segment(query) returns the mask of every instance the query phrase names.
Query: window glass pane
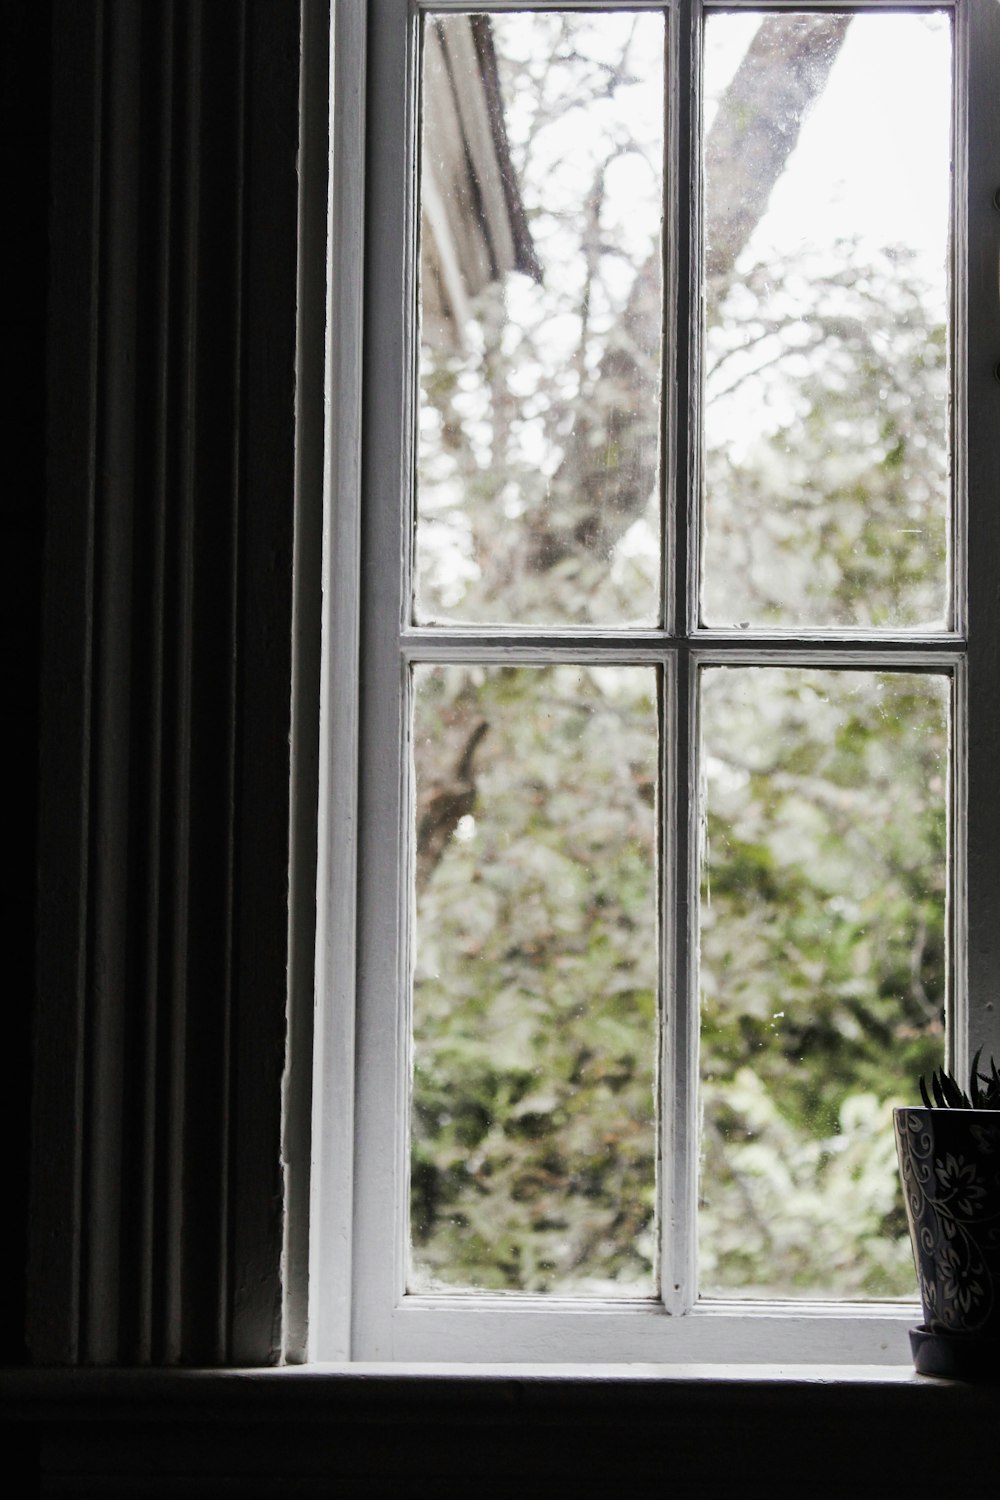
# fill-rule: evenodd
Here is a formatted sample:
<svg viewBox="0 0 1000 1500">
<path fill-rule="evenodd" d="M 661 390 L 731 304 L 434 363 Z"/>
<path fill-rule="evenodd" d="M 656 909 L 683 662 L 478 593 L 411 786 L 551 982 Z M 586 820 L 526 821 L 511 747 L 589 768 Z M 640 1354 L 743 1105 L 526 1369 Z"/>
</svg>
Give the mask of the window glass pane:
<svg viewBox="0 0 1000 1500">
<path fill-rule="evenodd" d="M 701 1182 L 699 1224 L 700 1289 L 704 1296 L 847 1297 L 915 1296 L 914 1274 L 896 1168 L 891 1107 L 917 1098 L 917 1079 L 942 1063 L 946 971 L 945 944 L 949 680 L 940 674 L 777 668 L 708 668 L 702 676 L 703 831 L 701 926 Z"/>
<path fill-rule="evenodd" d="M 652 1295 L 655 1254 L 656 1090 L 658 938 L 656 874 L 657 684 L 653 668 L 554 666 L 545 667 L 417 667 L 414 686 L 416 934 L 414 980 L 410 1291 L 444 1286 L 590 1295 Z"/>
<path fill-rule="evenodd" d="M 705 275 L 703 620 L 717 626 L 918 628 L 942 626 L 947 621 L 949 500 L 948 299 L 951 125 L 951 32 L 946 13 L 836 14 L 715 14 L 705 22 Z"/>
<path fill-rule="evenodd" d="M 420 337 L 415 617 L 420 621 L 579 624 L 655 623 L 659 609 L 661 567 L 659 481 L 664 20 L 661 14 L 535 13 L 426 16 L 424 26 L 421 160 Z"/>
</svg>

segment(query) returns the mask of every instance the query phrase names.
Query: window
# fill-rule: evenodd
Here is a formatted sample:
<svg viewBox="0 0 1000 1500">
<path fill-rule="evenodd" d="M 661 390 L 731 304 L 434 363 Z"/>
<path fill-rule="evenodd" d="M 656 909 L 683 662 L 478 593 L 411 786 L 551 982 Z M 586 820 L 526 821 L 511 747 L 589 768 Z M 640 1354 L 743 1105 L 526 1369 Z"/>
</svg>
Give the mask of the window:
<svg viewBox="0 0 1000 1500">
<path fill-rule="evenodd" d="M 895 1203 L 890 1113 L 946 1048 L 960 1067 L 975 1046 L 998 1047 L 992 988 L 1000 969 L 990 905 L 1000 887 L 991 741 L 1000 699 L 990 561 L 997 547 L 997 215 L 984 145 L 998 108 L 986 61 L 998 44 L 1000 10 L 991 0 L 805 8 L 781 4 L 468 5 L 372 3 L 339 5 L 335 47 L 333 432 L 321 966 L 313 1353 L 320 1358 L 902 1362 L 912 1313 L 908 1249 Z M 367 46 L 367 104 L 352 94 Z"/>
</svg>

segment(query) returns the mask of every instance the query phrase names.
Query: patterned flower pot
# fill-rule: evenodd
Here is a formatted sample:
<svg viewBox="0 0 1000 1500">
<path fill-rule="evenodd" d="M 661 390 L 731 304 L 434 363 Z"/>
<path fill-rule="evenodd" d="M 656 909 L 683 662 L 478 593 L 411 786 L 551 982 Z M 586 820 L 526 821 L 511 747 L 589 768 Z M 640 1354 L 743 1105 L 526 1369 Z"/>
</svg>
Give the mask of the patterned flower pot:
<svg viewBox="0 0 1000 1500">
<path fill-rule="evenodd" d="M 1000 1379 L 1000 1111 L 907 1107 L 894 1110 L 897 1151 L 924 1317 L 923 1327 L 910 1332 L 914 1358 L 919 1373 L 956 1377 Z"/>
</svg>

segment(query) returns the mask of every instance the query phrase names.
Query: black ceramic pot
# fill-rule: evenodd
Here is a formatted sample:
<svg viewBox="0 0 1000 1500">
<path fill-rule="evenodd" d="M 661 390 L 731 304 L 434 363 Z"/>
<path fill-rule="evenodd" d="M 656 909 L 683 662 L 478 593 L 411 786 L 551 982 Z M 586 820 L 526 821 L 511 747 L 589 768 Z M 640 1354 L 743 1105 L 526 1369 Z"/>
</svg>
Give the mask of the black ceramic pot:
<svg viewBox="0 0 1000 1500">
<path fill-rule="evenodd" d="M 897 1150 L 925 1324 L 910 1335 L 916 1365 L 921 1373 L 973 1379 L 1000 1379 L 1000 1111 L 908 1107 L 894 1110 Z"/>
</svg>

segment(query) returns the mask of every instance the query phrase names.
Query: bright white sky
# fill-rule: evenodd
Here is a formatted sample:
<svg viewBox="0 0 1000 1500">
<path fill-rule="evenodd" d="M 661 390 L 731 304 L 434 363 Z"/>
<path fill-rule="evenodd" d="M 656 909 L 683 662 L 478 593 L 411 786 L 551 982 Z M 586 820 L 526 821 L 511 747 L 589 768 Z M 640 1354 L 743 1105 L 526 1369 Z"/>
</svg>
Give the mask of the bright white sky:
<svg viewBox="0 0 1000 1500">
<path fill-rule="evenodd" d="M 758 253 L 771 246 L 783 252 L 807 238 L 814 244 L 853 234 L 877 247 L 903 243 L 918 252 L 926 273 L 942 283 L 948 226 L 951 88 L 951 39 L 947 15 L 935 12 L 855 16 L 823 91 L 802 128 L 797 148 L 773 193 L 767 215 L 753 241 Z M 731 78 L 760 20 L 756 15 L 728 14 L 709 16 L 706 25 L 706 102 L 711 113 Z"/>
<path fill-rule="evenodd" d="M 745 253 L 748 262 L 790 264 L 808 247 L 821 252 L 848 238 L 859 241 L 862 255 L 902 244 L 912 252 L 929 291 L 928 316 L 937 323 L 945 321 L 951 132 L 951 35 L 945 12 L 856 14 L 826 84 L 801 129 L 799 140 Z M 573 361 L 585 265 L 567 224 L 579 221 L 579 209 L 611 140 L 630 139 L 636 149 L 613 160 L 605 177 L 601 221 L 607 250 L 591 304 L 592 364 L 601 356 L 600 330 L 612 323 L 628 295 L 633 276 L 655 245 L 661 213 L 662 19 L 648 11 L 641 16 L 578 14 L 581 49 L 593 60 L 618 58 L 630 28 L 636 27 L 628 63 L 636 84 L 552 118 L 531 149 L 532 162 L 522 186 L 544 272 L 542 287 L 514 275 L 504 285 L 510 337 L 532 328 L 535 354 L 522 345 L 511 385 L 520 402 L 520 440 L 524 461 L 551 475 L 562 455 L 547 439 L 539 412 Z M 462 487 L 442 473 L 435 484 L 426 466 L 421 478 L 421 546 L 455 582 L 477 570 L 465 553 Z M 707 17 L 705 43 L 707 126 L 760 21 L 760 14 L 728 12 Z M 499 52 L 545 73 L 552 17 L 510 13 L 493 17 Z M 468 393 L 465 431 L 489 463 L 490 414 L 474 353 L 480 330 L 469 326 L 470 362 L 461 384 Z M 760 430 L 759 401 L 750 381 L 716 416 L 720 435 L 737 447 Z M 530 132 L 533 110 L 530 89 L 508 99 L 507 125 L 516 160 Z M 431 516 L 449 514 L 453 519 L 432 536 Z M 811 294 L 803 289 L 803 318 L 810 317 Z M 434 413 L 423 409 L 429 433 L 436 431 Z M 642 552 L 652 544 L 644 533 L 637 544 Z"/>
</svg>

